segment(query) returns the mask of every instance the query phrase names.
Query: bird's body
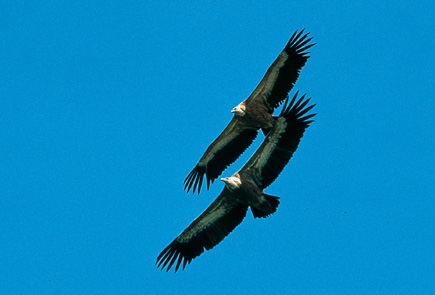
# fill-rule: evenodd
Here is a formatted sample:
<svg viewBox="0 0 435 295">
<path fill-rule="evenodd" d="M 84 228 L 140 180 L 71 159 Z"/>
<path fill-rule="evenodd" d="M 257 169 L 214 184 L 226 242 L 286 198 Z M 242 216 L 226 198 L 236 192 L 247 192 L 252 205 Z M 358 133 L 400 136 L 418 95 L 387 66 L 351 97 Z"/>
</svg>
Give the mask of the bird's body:
<svg viewBox="0 0 435 295">
<path fill-rule="evenodd" d="M 254 127 L 256 129 L 269 129 L 273 126 L 274 118 L 273 114 L 273 110 L 271 111 L 267 108 L 265 104 L 258 100 L 256 100 L 249 103 L 244 101 L 234 108 L 233 108 L 232 112 L 237 116 L 241 124 Z M 239 110 L 240 108 L 241 112 L 239 112 L 233 110 Z"/>
<path fill-rule="evenodd" d="M 251 208 L 254 214 L 254 217 L 265 217 L 275 212 L 279 203 L 278 198 L 274 197 L 270 199 L 271 196 L 265 195 L 263 192 L 254 181 L 252 181 L 251 174 L 244 171 L 239 171 L 232 176 L 228 178 L 221 178 L 225 183 L 226 188 L 232 192 L 232 198 L 239 203 Z"/>
</svg>

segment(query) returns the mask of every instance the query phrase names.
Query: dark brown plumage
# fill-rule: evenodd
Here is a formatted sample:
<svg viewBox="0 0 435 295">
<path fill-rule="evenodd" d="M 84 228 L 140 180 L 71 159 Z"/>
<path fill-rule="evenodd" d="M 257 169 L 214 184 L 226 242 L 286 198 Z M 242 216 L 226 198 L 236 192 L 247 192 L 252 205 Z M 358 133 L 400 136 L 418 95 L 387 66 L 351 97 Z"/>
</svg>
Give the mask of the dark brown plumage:
<svg viewBox="0 0 435 295">
<path fill-rule="evenodd" d="M 302 35 L 304 30 L 294 33 L 283 50 L 269 68 L 259 84 L 249 97 L 233 109 L 234 116 L 228 125 L 224 130 L 209 146 L 197 164 L 184 180 L 185 190 L 199 193 L 202 185 L 204 174 L 207 178 L 207 190 L 212 182 L 232 163 L 247 149 L 256 137 L 259 129 L 262 129 L 265 134 L 272 128 L 274 121 L 273 112 L 285 99 L 297 80 L 300 71 L 305 64 L 309 57 L 306 50 L 316 44 L 307 44 L 313 39 L 308 37 L 309 33 Z"/>
<path fill-rule="evenodd" d="M 156 264 L 160 267 L 170 269 L 175 263 L 175 272 L 182 265 L 182 269 L 205 250 L 210 250 L 219 243 L 240 224 L 246 215 L 249 206 L 255 218 L 264 218 L 275 212 L 279 204 L 278 197 L 265 194 L 262 191 L 276 179 L 290 159 L 297 148 L 305 130 L 313 120 L 308 120 L 316 114 L 305 115 L 315 106 L 306 107 L 310 99 L 305 99 L 305 95 L 296 101 L 297 93 L 288 105 L 287 100 L 280 115 L 275 121 L 272 128 L 259 148 L 241 169 L 232 176 L 227 178 L 221 178 L 225 183 L 224 189 L 212 204 L 197 218 L 170 244 L 158 256 Z"/>
</svg>

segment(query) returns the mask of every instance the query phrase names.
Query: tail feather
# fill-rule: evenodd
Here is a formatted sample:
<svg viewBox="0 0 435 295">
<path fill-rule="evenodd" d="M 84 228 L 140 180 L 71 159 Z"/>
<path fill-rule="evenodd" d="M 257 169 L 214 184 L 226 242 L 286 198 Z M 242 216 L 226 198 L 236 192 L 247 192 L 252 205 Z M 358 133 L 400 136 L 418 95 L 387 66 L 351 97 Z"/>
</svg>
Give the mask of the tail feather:
<svg viewBox="0 0 435 295">
<path fill-rule="evenodd" d="M 261 205 L 259 208 L 253 207 L 251 205 L 251 210 L 254 217 L 255 218 L 265 218 L 276 212 L 278 205 L 280 204 L 279 197 L 263 194 L 263 196 L 265 200 Z"/>
</svg>

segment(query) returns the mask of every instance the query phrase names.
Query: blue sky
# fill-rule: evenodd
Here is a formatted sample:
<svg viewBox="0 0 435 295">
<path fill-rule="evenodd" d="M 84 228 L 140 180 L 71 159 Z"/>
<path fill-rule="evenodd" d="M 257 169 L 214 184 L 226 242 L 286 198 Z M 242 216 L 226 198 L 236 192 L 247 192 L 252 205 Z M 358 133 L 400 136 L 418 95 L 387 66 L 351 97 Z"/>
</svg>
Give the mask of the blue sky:
<svg viewBox="0 0 435 295">
<path fill-rule="evenodd" d="M 0 292 L 6 294 L 253 294 L 431 294 L 435 288 L 435 91 L 433 85 L 435 76 L 434 5 L 432 1 L 352 1 L 304 1 L 298 4 L 285 1 L 132 1 L 125 3 L 110 1 L 56 1 L 37 4 L 33 1 L 3 1 L 0 5 L 0 221 Z M 278 211 L 268 219 L 254 221 L 250 214 L 220 245 L 197 258 L 183 271 L 165 273 L 154 266 L 157 255 L 222 191 L 223 183 L 219 181 L 199 196 L 183 192 L 183 181 L 207 147 L 231 119 L 230 110 L 249 95 L 295 30 L 304 28 L 310 32 L 317 45 L 310 50 L 311 56 L 294 89 L 308 94 L 317 105 L 315 121 L 308 129 L 294 157 L 266 193 L 282 197 Z M 263 140 L 261 134 L 241 158 L 222 174 L 228 177 L 240 168 Z"/>
</svg>

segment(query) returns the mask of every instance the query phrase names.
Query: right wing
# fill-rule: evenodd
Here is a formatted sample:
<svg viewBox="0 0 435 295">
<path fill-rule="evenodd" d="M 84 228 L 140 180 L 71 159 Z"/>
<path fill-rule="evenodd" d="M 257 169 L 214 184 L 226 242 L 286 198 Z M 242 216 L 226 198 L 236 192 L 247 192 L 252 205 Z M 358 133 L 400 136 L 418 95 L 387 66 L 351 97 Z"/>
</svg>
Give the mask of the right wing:
<svg viewBox="0 0 435 295">
<path fill-rule="evenodd" d="M 286 98 L 293 87 L 299 76 L 299 73 L 306 63 L 309 57 L 307 50 L 316 44 L 315 43 L 309 44 L 312 38 L 308 38 L 309 33 L 302 35 L 305 30 L 302 30 L 293 34 L 284 49 L 268 69 L 265 75 L 251 95 L 247 98 L 246 103 L 247 104 L 260 99 L 269 109 L 271 111 L 279 106 Z"/>
</svg>

